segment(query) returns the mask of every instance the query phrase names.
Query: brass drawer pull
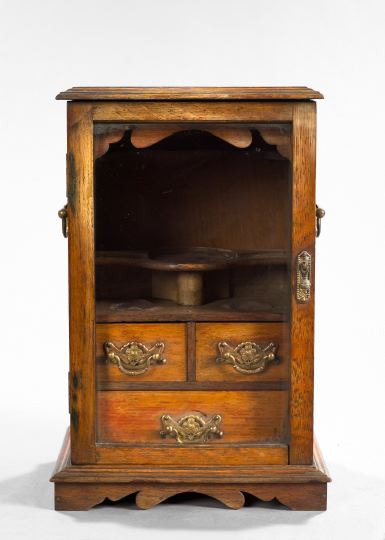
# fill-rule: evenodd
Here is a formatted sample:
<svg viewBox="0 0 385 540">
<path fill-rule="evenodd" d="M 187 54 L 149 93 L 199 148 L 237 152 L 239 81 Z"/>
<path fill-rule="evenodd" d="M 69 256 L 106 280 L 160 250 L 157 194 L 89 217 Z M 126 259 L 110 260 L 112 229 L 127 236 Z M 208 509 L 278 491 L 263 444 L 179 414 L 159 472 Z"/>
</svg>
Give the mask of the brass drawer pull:
<svg viewBox="0 0 385 540">
<path fill-rule="evenodd" d="M 145 374 L 152 364 L 165 364 L 166 360 L 163 355 L 163 353 L 165 346 L 163 342 L 156 343 L 151 347 L 147 347 L 141 343 L 133 341 L 127 343 L 120 348 L 116 346 L 111 342 L 104 343 L 104 349 L 110 362 L 118 366 L 119 369 L 124 373 L 131 376 Z"/>
<path fill-rule="evenodd" d="M 208 418 L 201 414 L 189 414 L 175 420 L 168 414 L 163 414 L 160 419 L 161 423 L 161 427 L 160 436 L 163 438 L 170 437 L 175 438 L 177 442 L 181 444 L 190 443 L 203 443 L 207 442 L 209 437 L 212 436 L 220 438 L 223 437 L 223 431 L 219 430 L 222 418 L 218 413 Z"/>
<path fill-rule="evenodd" d="M 237 371 L 243 374 L 253 374 L 263 372 L 266 368 L 268 364 L 276 359 L 276 354 L 278 350 L 278 345 L 272 342 L 264 347 L 261 345 L 254 342 L 243 342 L 234 347 L 225 342 L 218 342 L 219 355 L 216 359 L 216 363 L 224 363 L 232 365 Z"/>
</svg>

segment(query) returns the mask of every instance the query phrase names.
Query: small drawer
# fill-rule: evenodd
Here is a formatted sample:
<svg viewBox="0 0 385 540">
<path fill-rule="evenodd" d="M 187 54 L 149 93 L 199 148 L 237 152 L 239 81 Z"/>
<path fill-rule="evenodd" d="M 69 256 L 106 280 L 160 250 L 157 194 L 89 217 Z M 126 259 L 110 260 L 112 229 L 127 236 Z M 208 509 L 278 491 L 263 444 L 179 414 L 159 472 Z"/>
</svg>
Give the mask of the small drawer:
<svg viewBox="0 0 385 540">
<path fill-rule="evenodd" d="M 236 443 L 244 444 L 287 443 L 288 391 L 157 391 L 153 392 L 139 391 L 98 391 L 97 396 L 97 444 L 141 444 L 191 447 L 193 445 L 221 446 Z"/>
<path fill-rule="evenodd" d="M 184 323 L 170 324 L 156 324 L 143 323 L 139 324 L 96 324 L 96 355 L 97 383 L 114 382 L 167 381 L 186 381 L 186 327 Z"/>
<path fill-rule="evenodd" d="M 289 346 L 288 325 L 281 323 L 197 323 L 196 328 L 196 380 L 200 382 L 217 381 L 239 382 L 248 381 L 274 381 L 287 380 L 289 373 Z"/>
</svg>

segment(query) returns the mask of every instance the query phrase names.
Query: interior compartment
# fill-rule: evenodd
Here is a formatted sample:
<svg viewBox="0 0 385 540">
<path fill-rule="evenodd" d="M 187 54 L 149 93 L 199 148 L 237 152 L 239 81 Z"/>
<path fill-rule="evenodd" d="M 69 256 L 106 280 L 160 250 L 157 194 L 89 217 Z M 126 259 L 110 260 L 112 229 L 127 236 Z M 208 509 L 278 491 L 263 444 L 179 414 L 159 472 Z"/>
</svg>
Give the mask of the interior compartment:
<svg viewBox="0 0 385 540">
<path fill-rule="evenodd" d="M 290 126 L 282 124 L 262 125 L 151 125 L 95 124 L 95 225 L 97 322 L 197 320 L 286 320 L 289 306 L 290 198 L 291 181 L 290 144 Z"/>
</svg>

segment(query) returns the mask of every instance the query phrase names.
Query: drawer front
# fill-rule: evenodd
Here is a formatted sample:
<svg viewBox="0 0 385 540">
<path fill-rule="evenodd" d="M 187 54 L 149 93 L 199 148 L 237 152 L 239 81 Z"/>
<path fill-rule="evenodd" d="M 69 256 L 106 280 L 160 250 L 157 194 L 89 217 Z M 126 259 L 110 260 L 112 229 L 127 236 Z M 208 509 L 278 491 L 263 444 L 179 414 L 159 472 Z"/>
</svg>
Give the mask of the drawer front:
<svg viewBox="0 0 385 540">
<path fill-rule="evenodd" d="M 219 381 L 239 382 L 268 381 L 277 381 L 288 380 L 289 370 L 289 348 L 288 325 L 281 323 L 196 323 L 196 380 L 200 382 Z"/>
<path fill-rule="evenodd" d="M 96 352 L 97 382 L 122 382 L 126 383 L 144 381 L 186 381 L 186 325 L 181 323 L 167 324 L 149 324 L 96 324 Z"/>
<path fill-rule="evenodd" d="M 117 464 L 128 464 L 136 466 L 158 466 L 162 467 L 169 466 L 173 467 L 218 466 L 223 466 L 228 473 L 230 467 L 265 465 L 288 465 L 288 446 L 284 444 L 269 444 L 267 445 L 256 445 L 250 446 L 244 445 L 212 446 L 206 445 L 154 446 L 130 446 L 98 445 L 96 449 L 97 463 L 106 465 Z"/>
<path fill-rule="evenodd" d="M 288 392 L 284 391 L 161 391 L 150 392 L 140 391 L 98 391 L 97 396 L 97 443 L 102 444 L 132 445 L 141 444 L 161 446 L 186 447 L 205 445 L 218 447 L 230 444 L 287 443 Z"/>
</svg>

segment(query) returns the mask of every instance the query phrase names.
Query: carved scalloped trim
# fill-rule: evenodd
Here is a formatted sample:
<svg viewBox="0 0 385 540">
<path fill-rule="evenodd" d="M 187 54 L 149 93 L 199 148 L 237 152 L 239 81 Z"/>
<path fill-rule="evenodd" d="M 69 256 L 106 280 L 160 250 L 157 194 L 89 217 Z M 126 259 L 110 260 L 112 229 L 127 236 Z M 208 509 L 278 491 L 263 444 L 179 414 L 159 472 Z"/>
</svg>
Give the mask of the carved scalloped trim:
<svg viewBox="0 0 385 540">
<path fill-rule="evenodd" d="M 245 498 L 244 493 L 248 493 L 258 499 L 267 502 L 275 499 L 282 504 L 293 510 L 326 510 L 326 484 L 316 483 L 296 485 L 298 484 L 285 485 L 273 484 L 269 485 L 222 487 L 206 487 L 179 489 L 173 487 L 157 489 L 155 488 L 145 488 L 137 493 L 136 498 L 136 503 L 139 508 L 146 509 L 153 507 L 171 497 L 180 493 L 193 492 L 212 497 L 231 509 L 239 509 L 243 507 L 245 503 Z"/>
<path fill-rule="evenodd" d="M 163 488 L 161 490 L 151 489 L 144 489 L 137 493 L 136 500 L 137 506 L 142 509 L 148 509 L 158 504 L 175 495 L 182 493 L 197 493 L 208 496 L 218 500 L 226 506 L 232 509 L 238 509 L 244 506 L 245 498 L 242 492 L 234 488 L 225 490 L 218 488 L 208 488 L 190 489 L 176 489 L 175 487 Z"/>
<path fill-rule="evenodd" d="M 131 142 L 136 148 L 140 149 L 149 147 L 170 136 L 187 128 L 179 126 L 157 127 L 141 127 L 137 126 L 132 130 L 131 137 Z M 276 146 L 278 152 L 284 157 L 290 160 L 292 159 L 292 150 L 290 132 L 280 126 L 268 126 L 258 127 L 258 131 L 265 142 L 268 144 Z M 249 128 L 214 127 L 204 129 L 213 135 L 239 148 L 247 148 L 252 143 L 252 134 Z M 94 140 L 94 159 L 101 157 L 108 151 L 110 144 L 118 142 L 122 139 L 125 133 L 126 129 L 115 129 L 102 133 L 95 133 Z"/>
<path fill-rule="evenodd" d="M 169 125 L 165 127 L 161 126 L 137 126 L 132 130 L 131 137 L 131 142 L 134 147 L 141 149 L 151 146 L 172 135 L 193 128 L 180 125 Z M 205 127 L 201 125 L 197 129 L 208 132 L 217 137 L 238 148 L 247 148 L 252 142 L 252 133 L 249 128 L 220 126 L 210 127 Z"/>
<path fill-rule="evenodd" d="M 94 135 L 94 160 L 95 160 L 104 155 L 109 149 L 109 145 L 113 143 L 119 142 L 123 137 L 125 133 L 126 129 L 116 129 L 111 131 L 104 133 Z"/>
<path fill-rule="evenodd" d="M 289 160 L 293 159 L 292 158 L 292 151 L 291 136 L 288 130 L 284 129 L 280 126 L 271 125 L 271 126 L 258 127 L 258 131 L 264 141 L 268 144 L 276 146 L 277 150 L 281 155 Z"/>
</svg>

